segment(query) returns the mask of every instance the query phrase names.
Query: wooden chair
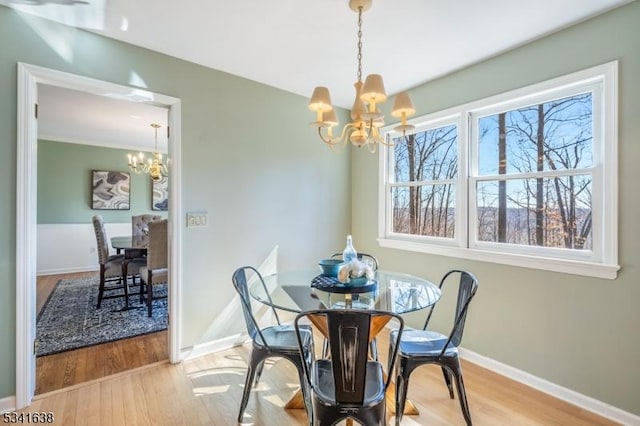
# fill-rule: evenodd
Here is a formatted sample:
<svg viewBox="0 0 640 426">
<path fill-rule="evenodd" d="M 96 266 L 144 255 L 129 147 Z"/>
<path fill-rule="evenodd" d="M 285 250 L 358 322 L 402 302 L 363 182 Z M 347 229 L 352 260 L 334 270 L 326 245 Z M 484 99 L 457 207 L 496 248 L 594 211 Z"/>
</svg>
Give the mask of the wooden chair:
<svg viewBox="0 0 640 426">
<path fill-rule="evenodd" d="M 132 216 L 132 238 L 140 237 L 148 235 L 149 229 L 149 224 L 153 222 L 162 220 L 162 217 L 158 215 L 147 214 L 137 215 Z"/>
<path fill-rule="evenodd" d="M 139 272 L 142 283 L 140 290 L 140 296 L 141 300 L 146 300 L 148 312 L 148 316 L 152 317 L 153 286 L 159 284 L 168 283 L 168 248 L 167 225 L 167 219 L 148 223 L 149 229 L 148 235 L 149 239 L 147 248 L 146 265 L 141 267 Z"/>
<path fill-rule="evenodd" d="M 393 371 L 396 357 L 397 341 L 402 335 L 404 323 L 402 318 L 394 313 L 369 310 L 310 310 L 297 315 L 294 324 L 298 337 L 300 353 L 304 356 L 304 372 L 312 407 L 312 414 L 308 421 L 310 425 L 334 425 L 344 419 L 357 421 L 361 424 L 369 426 L 386 424 L 386 392 L 393 374 L 385 375 L 381 362 L 370 358 L 368 349 L 370 343 L 376 336 L 392 319 L 399 324 L 392 346 L 388 367 L 389 372 Z M 330 354 L 315 360 L 313 352 L 307 351 L 300 332 L 302 320 L 308 320 L 316 331 L 329 341 Z"/>
<path fill-rule="evenodd" d="M 127 277 L 123 277 L 123 267 L 124 255 L 120 254 L 112 255 L 109 254 L 109 245 L 103 219 L 101 215 L 94 215 L 92 219 L 97 246 L 97 251 L 100 268 L 100 279 L 97 306 L 99 310 L 103 299 L 121 297 L 128 295 L 128 277 L 132 275 L 132 280 L 135 285 L 135 276 L 138 272 L 140 266 L 139 262 L 130 262 Z M 123 290 L 114 294 L 115 290 Z M 115 285 L 106 285 L 116 283 Z M 107 291 L 108 295 L 104 296 Z"/>
</svg>

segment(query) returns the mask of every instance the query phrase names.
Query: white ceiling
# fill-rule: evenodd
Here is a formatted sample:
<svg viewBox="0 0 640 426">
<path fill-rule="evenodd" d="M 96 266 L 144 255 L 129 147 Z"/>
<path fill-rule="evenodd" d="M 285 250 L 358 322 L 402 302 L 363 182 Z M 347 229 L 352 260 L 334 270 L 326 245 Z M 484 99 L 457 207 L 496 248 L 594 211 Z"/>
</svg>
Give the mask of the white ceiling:
<svg viewBox="0 0 640 426">
<path fill-rule="evenodd" d="M 119 148 L 152 151 L 155 147 L 155 131 L 150 124 L 155 122 L 163 127 L 158 130 L 158 150 L 167 153 L 167 142 L 166 129 L 168 118 L 168 109 L 141 103 L 101 96 L 47 85 L 38 85 L 38 137 L 42 139 Z"/>
<path fill-rule="evenodd" d="M 192 0 L 178 2 L 168 0 L 0 0 L 1 4 L 120 40 L 306 96 L 318 85 L 329 86 L 334 104 L 350 109 L 353 99 L 353 84 L 356 79 L 356 14 L 349 9 L 347 0 L 246 0 L 242 1 Z M 630 0 L 540 0 L 532 1 L 488 0 L 373 0 L 373 6 L 363 16 L 363 74 L 378 73 L 383 75 L 387 92 L 393 94 L 462 68 L 629 2 Z"/>
</svg>

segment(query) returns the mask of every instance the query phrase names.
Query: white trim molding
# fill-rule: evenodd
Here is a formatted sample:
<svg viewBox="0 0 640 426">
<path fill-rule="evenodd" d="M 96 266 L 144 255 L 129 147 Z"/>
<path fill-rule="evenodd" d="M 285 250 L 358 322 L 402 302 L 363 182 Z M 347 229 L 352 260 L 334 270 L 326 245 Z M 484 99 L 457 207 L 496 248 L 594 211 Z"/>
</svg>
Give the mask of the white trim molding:
<svg viewBox="0 0 640 426">
<path fill-rule="evenodd" d="M 16 400 L 15 396 L 8 396 L 10 397 L 1 398 L 0 401 L 0 413 L 11 412 L 15 411 L 16 409 Z"/>
<path fill-rule="evenodd" d="M 471 351 L 463 348 L 459 348 L 460 357 L 465 360 L 508 378 L 538 390 L 556 398 L 606 418 L 620 423 L 624 425 L 640 425 L 640 416 L 628 412 L 601 401 L 543 379 L 521 370 Z"/>
<path fill-rule="evenodd" d="M 426 253 L 599 278 L 616 279 L 620 268 L 618 254 L 618 61 L 606 63 L 539 83 L 411 119 L 410 123 L 416 127 L 411 134 L 422 135 L 449 127 L 456 129 L 457 147 L 456 166 L 457 177 L 429 176 L 396 179 L 395 161 L 396 149 L 393 144 L 387 149 L 381 149 L 379 155 L 378 198 L 378 242 L 381 247 Z M 480 119 L 535 105 L 541 105 L 556 99 L 568 99 L 580 95 L 588 95 L 591 103 L 591 160 L 572 167 L 555 167 L 551 170 L 532 170 L 526 167 L 499 174 L 481 172 Z M 581 200 L 587 207 L 581 208 L 591 214 L 586 222 L 592 242 L 581 249 L 539 246 L 524 242 L 498 242 L 489 237 L 479 235 L 479 206 L 495 208 L 492 204 L 477 204 L 483 192 L 478 188 L 482 183 L 569 178 L 574 176 L 590 176 L 588 196 Z M 394 230 L 394 191 L 426 188 L 436 185 L 453 187 L 450 216 L 455 215 L 455 225 L 448 228 L 456 230 L 453 236 L 419 235 L 419 231 Z M 405 137 L 388 126 L 383 129 L 388 139 L 400 139 Z M 399 151 L 399 164 L 406 162 L 403 151 Z M 453 136 L 447 152 L 453 153 Z M 406 201 L 407 195 L 401 192 L 400 199 Z M 405 173 L 401 165 L 398 170 Z"/>
<path fill-rule="evenodd" d="M 44 84 L 103 96 L 107 94 L 135 102 L 143 102 L 168 109 L 169 135 L 169 155 L 172 159 L 169 172 L 169 187 L 176 189 L 170 198 L 169 213 L 169 262 L 170 268 L 169 291 L 169 360 L 173 363 L 180 362 L 181 322 L 180 300 L 181 292 L 181 227 L 182 223 L 181 192 L 181 99 L 135 88 L 18 62 L 17 114 L 16 253 L 16 386 L 15 404 L 18 409 L 28 406 L 31 402 L 35 392 L 35 355 L 33 350 L 36 320 L 35 303 L 36 298 L 37 196 L 37 123 L 34 110 L 38 100 L 38 84 Z"/>
<path fill-rule="evenodd" d="M 192 347 L 183 349 L 181 352 L 181 356 L 182 360 L 187 360 L 203 356 L 208 355 L 242 345 L 249 340 L 248 334 L 246 333 L 239 333 L 234 335 L 208 342 L 196 345 Z"/>
</svg>

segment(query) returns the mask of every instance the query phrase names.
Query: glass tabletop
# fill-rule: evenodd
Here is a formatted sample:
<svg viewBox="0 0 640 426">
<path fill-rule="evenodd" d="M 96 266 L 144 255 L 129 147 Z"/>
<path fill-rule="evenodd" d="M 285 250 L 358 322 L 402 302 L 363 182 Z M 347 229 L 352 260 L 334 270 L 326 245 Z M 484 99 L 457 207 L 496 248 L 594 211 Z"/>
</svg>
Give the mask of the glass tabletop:
<svg viewBox="0 0 640 426">
<path fill-rule="evenodd" d="M 264 277 L 266 291 L 257 279 L 249 283 L 250 294 L 255 300 L 282 310 L 293 312 L 298 312 L 315 309 L 342 308 L 373 309 L 401 314 L 416 311 L 433 305 L 439 300 L 441 293 L 439 287 L 427 280 L 407 274 L 380 270 L 376 272 L 375 280 L 377 284 L 371 292 L 342 294 L 324 291 L 310 286 L 313 278 L 319 275 L 318 270 L 311 269 L 298 271 L 286 271 Z"/>
<path fill-rule="evenodd" d="M 111 238 L 111 244 L 113 248 L 118 249 L 146 249 L 148 244 L 148 237 L 144 236 L 135 237 L 129 236 L 116 236 Z"/>
</svg>

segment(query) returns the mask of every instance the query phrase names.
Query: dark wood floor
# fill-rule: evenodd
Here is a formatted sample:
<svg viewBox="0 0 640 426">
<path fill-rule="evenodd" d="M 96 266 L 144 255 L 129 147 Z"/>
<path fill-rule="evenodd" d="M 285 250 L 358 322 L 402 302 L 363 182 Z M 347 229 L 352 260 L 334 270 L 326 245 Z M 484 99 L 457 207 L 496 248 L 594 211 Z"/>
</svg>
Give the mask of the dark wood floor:
<svg viewBox="0 0 640 426">
<path fill-rule="evenodd" d="M 46 356 L 36 358 L 36 395 L 41 394 L 119 373 L 162 361 L 168 360 L 168 331 L 154 333 Z M 39 313 L 59 279 L 72 278 L 78 278 L 97 275 L 97 272 L 42 276 L 37 278 L 37 287 L 36 306 Z"/>
</svg>

